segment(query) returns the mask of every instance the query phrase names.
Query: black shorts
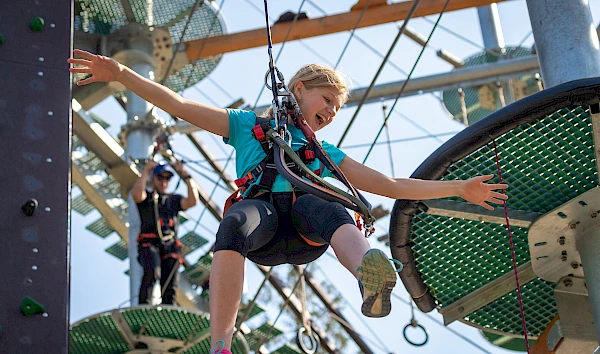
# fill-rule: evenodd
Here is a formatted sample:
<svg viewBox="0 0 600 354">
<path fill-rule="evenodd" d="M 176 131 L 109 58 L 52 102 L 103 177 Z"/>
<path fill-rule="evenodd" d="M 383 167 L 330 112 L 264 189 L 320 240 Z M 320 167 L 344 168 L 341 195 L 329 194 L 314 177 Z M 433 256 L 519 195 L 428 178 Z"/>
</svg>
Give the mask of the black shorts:
<svg viewBox="0 0 600 354">
<path fill-rule="evenodd" d="M 335 231 L 344 224 L 354 224 L 353 219 L 342 205 L 338 203 L 326 201 L 310 194 L 299 196 L 294 203 L 292 193 L 272 193 L 260 196 L 254 199 L 245 199 L 233 204 L 224 217 L 217 233 L 214 251 L 227 250 L 235 250 L 255 263 L 267 266 L 273 266 L 286 263 L 293 264 L 304 264 L 314 261 L 325 252 Z M 323 246 L 310 246 L 299 234 L 310 240 Z"/>
</svg>

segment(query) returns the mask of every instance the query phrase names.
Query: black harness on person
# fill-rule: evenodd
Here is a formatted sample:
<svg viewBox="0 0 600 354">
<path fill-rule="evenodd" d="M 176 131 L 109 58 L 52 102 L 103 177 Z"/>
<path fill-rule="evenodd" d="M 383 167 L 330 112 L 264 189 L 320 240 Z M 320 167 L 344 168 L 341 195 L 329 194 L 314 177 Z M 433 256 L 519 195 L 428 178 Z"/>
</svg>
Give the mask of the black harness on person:
<svg viewBox="0 0 600 354">
<path fill-rule="evenodd" d="M 262 148 L 267 156 L 254 168 L 243 177 L 234 181 L 237 187 L 243 189 L 245 192 L 244 198 L 253 198 L 265 192 L 270 192 L 275 181 L 276 177 L 279 173 L 275 163 L 275 152 L 272 140 L 267 138 L 267 134 L 272 128 L 270 123 L 271 119 L 257 116 L 255 125 L 252 129 L 252 133 L 256 140 L 260 142 Z M 309 148 L 307 144 L 294 153 L 301 159 L 304 164 L 310 164 L 316 159 L 314 151 Z M 286 166 L 297 175 L 310 178 L 289 156 L 285 156 Z M 321 171 L 317 170 L 315 173 L 320 176 Z M 252 184 L 258 180 L 258 183 Z"/>
<path fill-rule="evenodd" d="M 270 126 L 270 119 L 262 118 L 257 118 L 256 124 L 252 129 L 252 134 L 260 143 L 267 156 L 253 169 L 245 176 L 235 181 L 239 189 L 230 196 L 225 204 L 224 212 L 234 203 L 243 198 L 252 198 L 264 191 L 270 192 L 277 174 L 281 174 L 294 188 L 314 195 L 328 201 L 338 202 L 347 208 L 354 210 L 358 228 L 362 228 L 360 217 L 364 222 L 365 234 L 366 238 L 373 233 L 375 219 L 370 211 L 371 205 L 349 181 L 337 165 L 328 156 L 305 119 L 293 94 L 285 84 L 283 75 L 274 64 L 272 53 L 272 44 L 268 16 L 267 4 L 265 0 L 265 8 L 267 27 L 269 62 L 269 69 L 265 76 L 265 86 L 273 92 L 272 108 L 272 116 L 276 123 L 275 130 Z M 307 140 L 307 144 L 296 153 L 291 146 L 291 135 L 287 128 L 288 121 L 292 121 L 297 128 L 301 130 Z M 351 191 L 348 193 L 330 184 L 320 177 L 323 168 L 326 168 Z M 316 159 L 320 160 L 321 166 L 318 171 L 313 171 L 305 165 Z M 260 180 L 257 184 L 253 184 L 260 176 Z"/>
</svg>

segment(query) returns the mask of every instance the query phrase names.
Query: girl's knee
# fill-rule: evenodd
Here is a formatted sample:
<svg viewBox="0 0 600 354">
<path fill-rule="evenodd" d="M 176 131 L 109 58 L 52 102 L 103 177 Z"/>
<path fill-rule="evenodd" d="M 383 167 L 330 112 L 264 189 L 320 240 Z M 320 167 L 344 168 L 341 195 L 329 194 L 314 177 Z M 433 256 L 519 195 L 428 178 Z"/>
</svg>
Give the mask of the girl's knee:
<svg viewBox="0 0 600 354">
<path fill-rule="evenodd" d="M 235 251 L 247 257 L 248 252 L 259 248 L 270 241 L 277 229 L 277 213 L 273 206 L 263 201 L 257 200 L 244 200 L 235 204 L 230 208 L 220 224 L 216 238 L 215 251 L 222 250 L 230 250 Z"/>
</svg>

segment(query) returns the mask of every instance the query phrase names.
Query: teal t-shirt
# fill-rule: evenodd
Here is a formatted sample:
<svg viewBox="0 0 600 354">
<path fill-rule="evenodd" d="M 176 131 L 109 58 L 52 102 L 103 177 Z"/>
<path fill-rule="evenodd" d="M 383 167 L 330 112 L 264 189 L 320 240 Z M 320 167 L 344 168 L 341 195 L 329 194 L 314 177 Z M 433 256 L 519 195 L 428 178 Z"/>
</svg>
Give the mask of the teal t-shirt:
<svg viewBox="0 0 600 354">
<path fill-rule="evenodd" d="M 237 177 L 240 178 L 245 175 L 258 165 L 266 156 L 265 152 L 261 146 L 259 141 L 254 138 L 251 131 L 256 123 L 256 113 L 252 111 L 248 111 L 236 109 L 228 109 L 229 121 L 230 126 L 229 131 L 229 138 L 224 138 L 224 142 L 234 147 L 236 151 L 236 169 Z M 302 132 L 293 125 L 288 125 L 288 129 L 292 136 L 292 148 L 295 152 L 308 142 Z M 332 144 L 322 141 L 323 148 L 333 161 L 338 166 L 347 155 Z M 280 175 L 277 176 L 272 188 L 272 192 L 292 192 L 292 185 Z M 307 165 L 312 171 L 320 169 L 320 161 L 316 160 Z M 325 169 L 320 176 L 325 177 L 331 177 L 333 176 L 329 170 Z M 275 126 L 274 120 L 272 120 L 270 125 Z"/>
</svg>

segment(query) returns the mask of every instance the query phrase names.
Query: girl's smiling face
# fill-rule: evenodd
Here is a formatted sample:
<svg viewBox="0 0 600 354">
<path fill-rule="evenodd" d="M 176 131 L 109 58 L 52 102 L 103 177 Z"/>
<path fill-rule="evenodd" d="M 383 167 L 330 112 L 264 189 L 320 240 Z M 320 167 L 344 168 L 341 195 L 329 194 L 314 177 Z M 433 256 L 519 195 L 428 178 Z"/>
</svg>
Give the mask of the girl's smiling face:
<svg viewBox="0 0 600 354">
<path fill-rule="evenodd" d="M 293 90 L 298 102 L 303 115 L 308 124 L 314 131 L 318 131 L 332 122 L 336 114 L 339 110 L 345 97 L 344 94 L 334 87 L 316 87 L 308 90 L 302 81 L 298 81 L 295 85 Z"/>
</svg>

